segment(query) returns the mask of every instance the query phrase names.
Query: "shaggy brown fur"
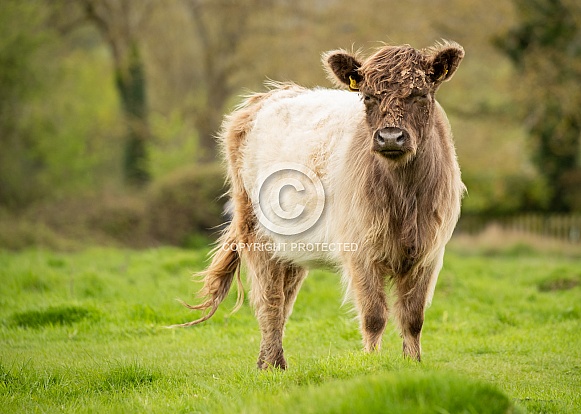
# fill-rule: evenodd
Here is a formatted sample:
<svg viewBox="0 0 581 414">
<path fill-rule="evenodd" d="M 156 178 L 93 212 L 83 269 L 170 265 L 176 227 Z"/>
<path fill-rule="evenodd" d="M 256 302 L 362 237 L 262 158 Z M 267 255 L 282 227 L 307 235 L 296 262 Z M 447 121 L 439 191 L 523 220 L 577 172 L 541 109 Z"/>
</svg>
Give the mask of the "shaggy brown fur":
<svg viewBox="0 0 581 414">
<path fill-rule="evenodd" d="M 419 360 L 421 355 L 420 338 L 425 308 L 433 291 L 445 244 L 451 235 L 459 213 L 459 201 L 464 191 L 447 121 L 434 96 L 441 83 L 452 76 L 464 54 L 463 49 L 455 43 L 445 43 L 423 51 L 417 51 L 408 46 L 382 48 L 356 68 L 362 79 L 358 84 L 366 105 L 367 124 L 353 142 L 345 170 L 350 172 L 347 198 L 368 200 L 357 205 L 357 212 L 349 211 L 354 206 L 347 206 L 341 216 L 361 218 L 346 229 L 349 240 L 359 241 L 364 247 L 351 256 L 351 266 L 359 269 L 349 271 L 349 277 L 364 287 L 354 287 L 356 304 L 362 319 L 362 328 L 366 350 L 379 347 L 376 330 L 370 328 L 384 320 L 387 312 L 380 281 L 374 282 L 376 288 L 369 287 L 370 282 L 381 279 L 381 275 L 391 275 L 396 288 L 395 313 L 403 339 L 404 354 Z M 396 127 L 408 132 L 410 137 L 405 155 L 395 160 L 385 159 L 362 149 L 370 146 L 370 138 L 379 128 Z M 336 70 L 329 58 L 329 68 L 334 74 Z M 345 67 L 340 67 L 339 73 L 345 72 Z"/>
<path fill-rule="evenodd" d="M 341 177 L 341 184 L 335 194 L 337 220 L 336 231 L 343 239 L 358 244 L 358 250 L 343 253 L 342 262 L 344 277 L 359 312 L 365 351 L 379 350 L 389 314 L 386 286 L 393 283 L 397 297 L 393 312 L 403 338 L 403 351 L 406 356 L 420 360 L 421 354 L 420 339 L 425 309 L 431 299 L 443 258 L 444 247 L 451 235 L 460 211 L 460 200 L 464 191 L 447 118 L 434 96 L 442 82 L 450 79 L 464 55 L 463 49 L 455 43 L 446 42 L 418 52 L 409 46 L 383 47 L 366 60 L 342 50 L 330 52 L 322 56 L 328 71 L 337 84 L 360 92 L 365 105 L 365 121 L 358 125 L 357 134 L 350 138 L 349 155 L 335 173 Z M 232 221 L 219 242 L 210 266 L 204 273 L 203 303 L 189 308 L 210 312 L 196 321 L 177 326 L 191 326 L 211 317 L 228 292 L 235 275 L 239 273 L 241 259 L 246 263 L 252 288 L 250 295 L 262 335 L 258 363 L 259 368 L 286 367 L 282 344 L 284 327 L 307 271 L 300 265 L 279 259 L 271 252 L 246 250 L 242 252 L 220 249 L 223 243 L 249 243 L 269 241 L 259 227 L 250 197 L 244 185 L 243 155 L 247 144 L 246 139 L 253 127 L 256 115 L 264 105 L 306 92 L 303 88 L 290 84 L 273 84 L 273 89 L 266 93 L 253 95 L 224 122 L 221 138 L 231 187 L 230 192 L 235 208 Z M 385 127 L 405 131 L 407 139 L 400 156 L 385 156 L 373 150 L 372 140 Z"/>
</svg>

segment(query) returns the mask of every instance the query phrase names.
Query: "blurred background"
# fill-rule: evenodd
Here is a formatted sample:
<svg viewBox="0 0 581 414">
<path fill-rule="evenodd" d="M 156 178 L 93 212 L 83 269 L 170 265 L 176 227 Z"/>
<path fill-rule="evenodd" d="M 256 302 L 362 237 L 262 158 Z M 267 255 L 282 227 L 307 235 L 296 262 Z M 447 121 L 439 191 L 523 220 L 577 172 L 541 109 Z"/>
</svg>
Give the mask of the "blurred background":
<svg viewBox="0 0 581 414">
<path fill-rule="evenodd" d="M 330 86 L 320 65 L 321 52 L 337 48 L 372 50 L 383 42 L 426 48 L 441 39 L 455 40 L 465 48 L 466 56 L 454 79 L 441 87 L 438 97 L 451 121 L 464 180 L 468 190 L 457 235 L 477 235 L 492 226 L 580 245 L 581 232 L 581 3 L 577 0 L 502 0 L 494 2 L 471 0 L 415 0 L 404 2 L 383 0 L 77 0 L 1 0 L 0 5 L 0 248 L 16 249 L 37 246 L 68 250 L 88 243 L 140 247 L 168 244 L 192 247 L 206 245 L 222 220 L 224 177 L 214 139 L 223 117 L 250 91 L 261 91 L 265 80 L 293 81 L 306 86 Z"/>
</svg>

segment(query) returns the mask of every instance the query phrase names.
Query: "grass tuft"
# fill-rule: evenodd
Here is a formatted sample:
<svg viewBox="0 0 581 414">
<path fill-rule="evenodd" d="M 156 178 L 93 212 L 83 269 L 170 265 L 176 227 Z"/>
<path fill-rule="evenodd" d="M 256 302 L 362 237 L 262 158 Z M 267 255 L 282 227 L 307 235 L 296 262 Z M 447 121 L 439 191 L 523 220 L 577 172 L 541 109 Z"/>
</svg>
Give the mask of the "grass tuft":
<svg viewBox="0 0 581 414">
<path fill-rule="evenodd" d="M 18 380 L 18 378 L 13 375 L 3 364 L 0 364 L 0 393 L 1 393 L 9 388 L 14 386 Z"/>
<path fill-rule="evenodd" d="M 395 373 L 391 372 L 382 374 L 339 381 L 333 381 L 317 386 L 311 386 L 305 390 L 296 390 L 286 395 L 257 396 L 256 403 L 248 407 L 239 407 L 240 412 L 248 413 L 273 411 L 280 414 L 289 413 L 321 414 L 330 413 L 377 413 L 381 412 L 406 413 L 492 413 L 496 414 L 514 412 L 515 408 L 507 396 L 495 387 L 489 384 L 472 380 L 443 372 L 437 373 Z"/>
<path fill-rule="evenodd" d="M 14 313 L 9 319 L 9 325 L 21 327 L 40 328 L 45 326 L 64 325 L 71 325 L 86 319 L 99 319 L 99 311 L 78 306 L 67 306 L 62 306 L 50 307 L 40 310 L 33 310 Z"/>
<path fill-rule="evenodd" d="M 562 278 L 551 278 L 543 281 L 538 284 L 538 288 L 541 292 L 564 291 L 569 290 L 575 288 L 581 284 L 581 280 L 577 278 L 572 278 L 564 277 Z"/>
<path fill-rule="evenodd" d="M 116 391 L 121 392 L 151 385 L 157 380 L 161 379 L 161 374 L 158 372 L 144 366 L 136 361 L 128 364 L 121 364 L 112 368 L 105 372 L 100 381 L 94 388 L 101 391 L 112 392 Z"/>
</svg>

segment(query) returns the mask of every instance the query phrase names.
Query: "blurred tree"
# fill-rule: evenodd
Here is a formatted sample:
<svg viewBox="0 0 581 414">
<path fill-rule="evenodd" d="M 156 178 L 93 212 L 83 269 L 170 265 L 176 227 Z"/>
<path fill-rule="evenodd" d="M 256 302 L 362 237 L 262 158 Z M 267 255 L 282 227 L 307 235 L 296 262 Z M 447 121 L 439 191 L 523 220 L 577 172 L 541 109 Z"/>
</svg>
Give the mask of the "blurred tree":
<svg viewBox="0 0 581 414">
<path fill-rule="evenodd" d="M 229 0 L 184 0 L 190 13 L 200 51 L 199 63 L 201 74 L 194 87 L 203 91 L 203 98 L 197 108 L 196 121 L 199 137 L 201 154 L 199 160 L 203 162 L 215 161 L 217 154 L 215 136 L 219 128 L 227 100 L 231 97 L 238 86 L 236 82 L 236 73 L 243 68 L 251 68 L 255 65 L 248 61 L 250 56 L 241 52 L 245 41 L 257 35 L 257 27 L 251 23 L 256 15 L 266 16 L 277 6 L 277 0 L 249 0 L 245 1 Z M 265 31 L 274 21 L 263 19 L 259 30 Z M 253 50 L 254 55 L 259 51 Z"/>
<path fill-rule="evenodd" d="M 548 206 L 550 210 L 565 212 L 574 208 L 576 193 L 581 191 L 580 147 L 581 139 L 581 63 L 581 4 L 574 0 L 514 0 L 518 15 L 519 22 L 517 26 L 495 40 L 495 44 L 511 58 L 521 75 L 518 80 L 522 92 L 519 97 L 524 104 L 526 123 L 533 146 L 533 160 L 549 184 L 550 193 Z"/>
<path fill-rule="evenodd" d="M 109 61 L 98 49 L 78 47 L 88 38 L 80 31 L 65 39 L 58 34 L 50 20 L 52 16 L 52 5 L 43 0 L 7 0 L 0 3 L 0 206 L 18 210 L 47 198 L 59 198 L 82 191 L 90 191 L 94 186 L 118 181 L 120 147 L 114 137 L 119 136 L 116 127 L 119 123 L 118 108 Z M 98 33 L 92 33 L 89 38 L 98 37 Z"/>
<path fill-rule="evenodd" d="M 29 203 L 39 196 L 41 191 L 38 185 L 36 173 L 42 168 L 42 160 L 35 151 L 37 143 L 25 122 L 27 118 L 27 107 L 33 99 L 44 91 L 45 84 L 50 81 L 49 71 L 40 66 L 43 57 L 42 49 L 50 43 L 50 34 L 43 29 L 43 10 L 38 8 L 39 4 L 35 1 L 23 2 L 16 0 L 4 0 L 0 4 L 0 205 L 17 208 Z"/>
<path fill-rule="evenodd" d="M 137 2 L 129 0 L 82 0 L 86 17 L 98 27 L 111 49 L 114 62 L 116 83 L 127 123 L 128 131 L 125 145 L 124 164 L 124 174 L 128 183 L 139 186 L 149 181 L 150 177 L 147 153 L 147 144 L 150 139 L 146 90 L 146 81 L 143 60 L 139 40 L 139 33 L 152 10 L 153 0 L 142 0 Z"/>
<path fill-rule="evenodd" d="M 97 28 L 110 48 L 113 60 L 116 84 L 127 126 L 127 133 L 125 141 L 123 170 L 126 182 L 132 185 L 141 186 L 150 180 L 147 146 L 151 138 L 148 116 L 147 88 L 142 49 L 140 39 L 149 18 L 156 4 L 155 0 L 142 0 L 138 1 L 124 0 L 61 0 L 53 3 L 53 22 L 65 33 L 89 21 Z"/>
</svg>

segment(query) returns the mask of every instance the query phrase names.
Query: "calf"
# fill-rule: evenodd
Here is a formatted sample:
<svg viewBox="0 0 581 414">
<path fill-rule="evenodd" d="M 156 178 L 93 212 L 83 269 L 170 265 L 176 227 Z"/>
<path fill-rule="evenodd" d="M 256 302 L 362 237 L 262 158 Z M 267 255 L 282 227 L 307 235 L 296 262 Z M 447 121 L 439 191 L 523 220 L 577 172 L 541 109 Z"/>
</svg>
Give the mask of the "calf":
<svg viewBox="0 0 581 414">
<path fill-rule="evenodd" d="M 365 351 L 379 351 L 388 316 L 392 313 L 401 333 L 404 355 L 420 361 L 420 338 L 426 307 L 430 304 L 443 260 L 444 250 L 459 216 L 461 198 L 465 189 L 461 179 L 448 119 L 434 96 L 440 85 L 452 77 L 464 55 L 462 47 L 454 42 L 445 42 L 423 50 L 417 50 L 407 45 L 382 47 L 366 59 L 342 50 L 328 52 L 322 57 L 329 75 L 338 86 L 350 90 L 308 89 L 292 84 L 272 84 L 268 92 L 252 95 L 224 121 L 220 139 L 227 163 L 233 214 L 208 267 L 204 272 L 203 303 L 188 308 L 208 311 L 201 319 L 176 326 L 190 326 L 209 319 L 227 295 L 235 276 L 239 285 L 238 307 L 241 303 L 240 267 L 242 259 L 247 266 L 251 289 L 250 296 L 262 334 L 258 362 L 258 368 L 286 367 L 282 344 L 284 326 L 292 311 L 297 294 L 309 268 L 327 264 L 341 271 L 348 298 L 352 299 L 358 313 Z M 387 286 L 394 286 L 396 298 L 390 311 L 386 295 Z"/>
</svg>

